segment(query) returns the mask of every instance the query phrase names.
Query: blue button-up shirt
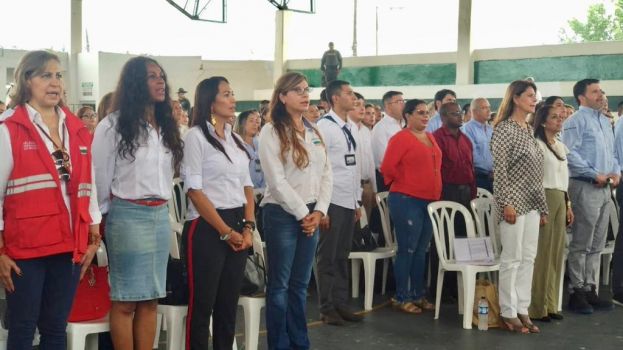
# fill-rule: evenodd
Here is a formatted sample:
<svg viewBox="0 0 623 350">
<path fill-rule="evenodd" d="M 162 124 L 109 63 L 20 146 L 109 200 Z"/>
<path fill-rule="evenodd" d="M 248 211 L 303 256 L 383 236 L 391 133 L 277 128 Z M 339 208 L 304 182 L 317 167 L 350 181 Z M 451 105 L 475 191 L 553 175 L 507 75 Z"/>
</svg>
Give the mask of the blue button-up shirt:
<svg viewBox="0 0 623 350">
<path fill-rule="evenodd" d="M 434 115 L 429 121 L 425 130 L 430 133 L 432 133 L 438 129 L 442 126 L 442 123 L 440 115 L 438 111 L 434 114 Z"/>
<path fill-rule="evenodd" d="M 485 173 L 490 174 L 493 170 L 493 162 L 489 144 L 491 140 L 493 132 L 493 128 L 489 125 L 485 123 L 481 123 L 473 119 L 472 119 L 465 124 L 461 128 L 464 134 L 469 138 L 472 143 L 473 149 L 473 157 L 474 167 L 477 173 Z"/>
<path fill-rule="evenodd" d="M 566 145 L 570 152 L 567 157 L 570 177 L 583 177 L 595 179 L 597 175 L 604 175 L 612 173 L 617 174 L 621 173 L 619 163 L 615 157 L 614 140 L 614 134 L 609 119 L 602 114 L 597 110 L 585 106 L 581 106 L 578 111 L 571 116 L 563 125 L 562 142 Z"/>
<path fill-rule="evenodd" d="M 249 169 L 251 180 L 253 184 L 255 189 L 263 189 L 265 186 L 264 174 L 262 170 L 260 161 L 258 153 L 258 137 L 253 137 L 253 145 L 250 145 L 245 142 L 242 143 L 251 157 L 249 164 Z"/>
<path fill-rule="evenodd" d="M 615 151 L 615 155 L 620 167 L 622 163 L 623 165 L 623 118 L 619 118 L 616 123 L 614 129 L 615 140 L 614 143 Z"/>
</svg>

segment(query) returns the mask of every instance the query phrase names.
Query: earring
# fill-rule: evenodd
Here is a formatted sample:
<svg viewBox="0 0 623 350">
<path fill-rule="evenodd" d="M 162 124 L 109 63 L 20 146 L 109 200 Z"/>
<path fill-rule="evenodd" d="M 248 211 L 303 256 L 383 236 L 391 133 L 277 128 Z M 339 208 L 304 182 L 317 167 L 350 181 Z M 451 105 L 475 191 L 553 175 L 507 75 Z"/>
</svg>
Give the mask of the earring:
<svg viewBox="0 0 623 350">
<path fill-rule="evenodd" d="M 214 126 L 216 123 L 216 118 L 212 113 L 211 118 L 211 124 Z"/>
</svg>

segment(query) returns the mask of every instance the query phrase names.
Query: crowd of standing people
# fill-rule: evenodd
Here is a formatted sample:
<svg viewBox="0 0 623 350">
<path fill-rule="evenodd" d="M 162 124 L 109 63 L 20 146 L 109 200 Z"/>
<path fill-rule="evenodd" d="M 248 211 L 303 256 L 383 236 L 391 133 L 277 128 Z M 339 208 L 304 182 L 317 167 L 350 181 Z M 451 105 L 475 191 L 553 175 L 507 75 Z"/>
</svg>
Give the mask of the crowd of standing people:
<svg viewBox="0 0 623 350">
<path fill-rule="evenodd" d="M 333 79 L 327 83 L 318 106 L 311 104 L 309 83 L 304 75 L 291 71 L 278 79 L 268 105 L 237 114 L 234 88 L 225 77 L 215 76 L 201 81 L 196 88 L 192 108 L 180 87 L 177 100 L 171 100 L 167 74 L 157 60 L 141 56 L 130 59 L 124 66 L 115 92 L 105 95 L 97 109 L 82 106 L 74 115 L 64 104 L 60 58 L 44 50 L 26 53 L 16 70 L 16 85 L 0 129 L 0 280 L 7 292 L 9 349 L 30 349 L 36 327 L 41 335 L 41 349 L 65 349 L 65 328 L 78 283 L 91 263 L 104 235 L 109 259 L 111 337 L 116 349 L 151 349 L 156 332 L 158 299 L 165 297 L 171 226 L 167 206 L 173 192 L 173 181 L 179 174 L 189 203 L 181 240 L 188 271 L 189 299 L 185 346 L 192 349 L 231 349 L 235 334 L 236 311 L 246 261 L 257 226 L 261 224 L 267 252 L 266 326 L 269 349 L 311 348 L 307 333 L 306 300 L 313 265 L 316 261 L 321 321 L 334 326 L 363 321 L 364 316 L 350 307 L 348 259 L 356 224 L 362 216 L 372 217 L 376 193 L 388 191 L 388 204 L 398 247 L 393 269 L 397 288 L 391 304 L 399 311 L 414 314 L 434 310 L 425 279 L 426 264 L 437 264 L 427 258 L 433 227 L 426 208 L 432 201 L 445 200 L 468 206 L 480 187 L 494 194 L 501 243 L 499 297 L 503 326 L 516 333 L 540 333 L 534 322 L 564 319 L 557 308 L 567 228 L 571 230 L 568 261 L 570 311 L 585 314 L 614 305 L 597 295 L 600 254 L 606 242 L 612 192 L 619 184 L 623 157 L 623 132 L 620 121 L 613 127 L 598 79 L 578 80 L 572 92 L 580 109 L 572 114 L 561 97 L 553 96 L 539 102 L 536 83 L 522 79 L 510 83 L 493 121 L 489 100 L 477 96 L 469 105 L 470 117 L 467 121 L 454 91 L 442 88 L 430 104 L 420 99 L 406 100 L 400 91 L 389 91 L 382 96 L 383 109 L 368 103 L 348 81 Z M 613 301 L 623 304 L 623 242 L 619 234 L 614 258 Z M 456 222 L 456 236 L 466 236 L 465 222 Z M 452 298 L 457 286 L 449 285 L 443 297 Z M 256 192 L 263 194 L 258 207 Z"/>
</svg>

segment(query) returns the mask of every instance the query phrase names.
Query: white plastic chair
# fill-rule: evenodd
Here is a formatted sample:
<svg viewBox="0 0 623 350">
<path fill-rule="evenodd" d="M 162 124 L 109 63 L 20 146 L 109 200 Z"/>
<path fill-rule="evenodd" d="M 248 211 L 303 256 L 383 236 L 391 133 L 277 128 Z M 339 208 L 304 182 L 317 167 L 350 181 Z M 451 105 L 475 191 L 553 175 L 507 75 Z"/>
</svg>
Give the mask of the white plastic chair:
<svg viewBox="0 0 623 350">
<path fill-rule="evenodd" d="M 609 204 L 610 213 L 609 218 L 610 222 L 610 226 L 614 235 L 614 239 L 606 242 L 605 248 L 601 251 L 601 263 L 600 270 L 603 270 L 602 276 L 601 280 L 603 285 L 608 285 L 610 278 L 610 267 L 614 251 L 615 241 L 618 234 L 619 226 L 619 217 L 616 202 L 613 198 Z M 596 288 L 597 294 L 599 290 L 598 282 Z M 600 271 L 598 271 L 597 277 L 599 278 Z"/>
<path fill-rule="evenodd" d="M 166 346 L 167 350 L 185 349 L 185 326 L 188 309 L 188 305 L 163 305 L 159 304 L 157 312 L 162 315 L 163 318 L 162 322 L 167 333 Z M 180 248 L 178 239 L 181 237 L 182 231 L 181 225 L 175 222 L 171 222 L 172 228 L 170 239 L 170 256 L 175 259 L 180 259 Z M 157 335 L 161 331 L 159 326 L 157 329 Z"/>
<path fill-rule="evenodd" d="M 243 308 L 245 327 L 245 350 L 256 350 L 258 347 L 259 331 L 261 316 L 261 309 L 265 307 L 266 301 L 264 296 L 251 297 L 247 296 L 240 296 L 237 304 Z M 266 261 L 264 251 L 264 247 L 258 231 L 254 229 L 253 236 L 253 248 L 256 253 L 260 255 L 265 263 Z"/>
<path fill-rule="evenodd" d="M 497 222 L 497 215 L 495 203 L 492 197 L 483 196 L 471 200 L 470 204 L 475 220 L 476 232 L 479 237 L 485 237 L 490 236 L 493 245 L 495 256 L 499 257 L 501 250 L 501 244 Z"/>
<path fill-rule="evenodd" d="M 461 273 L 457 275 L 458 292 L 459 296 L 458 304 L 459 308 L 459 314 L 463 313 L 463 329 L 472 329 L 472 314 L 474 303 L 474 299 L 477 273 L 486 272 L 499 271 L 499 260 L 495 259 L 494 264 L 486 266 L 468 264 L 470 263 L 456 262 L 454 258 L 454 222 L 457 212 L 463 215 L 466 227 L 467 237 L 475 237 L 474 226 L 471 214 L 468 209 L 456 202 L 444 201 L 438 201 L 429 204 L 427 208 L 432 224 L 434 237 L 439 258 L 439 265 L 437 281 L 436 298 L 435 319 L 439 319 L 439 314 L 444 275 L 445 271 L 456 271 Z"/>
<path fill-rule="evenodd" d="M 493 199 L 494 197 L 492 193 L 487 190 L 483 188 L 478 187 L 477 190 L 477 194 L 476 198 L 489 198 Z"/>
<path fill-rule="evenodd" d="M 373 298 L 376 263 L 377 260 L 383 259 L 383 267 L 382 294 L 385 294 L 385 289 L 388 271 L 389 259 L 395 256 L 396 252 L 391 233 L 387 234 L 385 228 L 383 224 L 383 229 L 386 240 L 386 246 L 377 248 L 369 252 L 352 252 L 348 255 L 351 262 L 352 286 L 352 298 L 359 298 L 359 283 L 361 263 L 363 262 L 364 270 L 364 310 L 371 310 Z M 387 192 L 377 194 L 377 200 L 381 216 L 383 222 L 385 214 L 389 215 L 387 209 L 386 200 Z M 368 223 L 365 210 L 361 210 L 360 227 L 365 227 Z M 389 228 L 389 221 L 387 225 Z"/>
</svg>

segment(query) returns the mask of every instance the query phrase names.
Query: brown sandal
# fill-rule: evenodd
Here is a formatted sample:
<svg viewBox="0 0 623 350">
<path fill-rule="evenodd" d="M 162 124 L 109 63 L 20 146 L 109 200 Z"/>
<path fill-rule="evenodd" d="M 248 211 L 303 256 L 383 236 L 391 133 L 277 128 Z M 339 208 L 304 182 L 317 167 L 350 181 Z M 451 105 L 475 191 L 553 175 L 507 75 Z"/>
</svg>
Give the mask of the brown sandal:
<svg viewBox="0 0 623 350">
<path fill-rule="evenodd" d="M 403 303 L 399 303 L 394 306 L 397 310 L 407 313 L 412 314 L 418 314 L 422 313 L 422 309 L 416 305 L 412 302 L 405 302 Z"/>
<path fill-rule="evenodd" d="M 435 305 L 431 303 L 425 298 L 423 297 L 413 302 L 413 304 L 414 304 L 423 310 L 430 311 L 434 311 L 435 309 Z"/>
<path fill-rule="evenodd" d="M 523 323 L 517 318 L 508 318 L 501 316 L 502 323 L 501 326 L 504 329 L 514 332 L 525 334 L 529 333 L 529 329 L 525 327 Z"/>
<path fill-rule="evenodd" d="M 529 315 L 527 315 L 517 314 L 518 319 L 519 319 L 525 328 L 527 328 L 530 333 L 540 333 L 540 328 L 535 325 L 534 325 L 530 319 Z"/>
</svg>

